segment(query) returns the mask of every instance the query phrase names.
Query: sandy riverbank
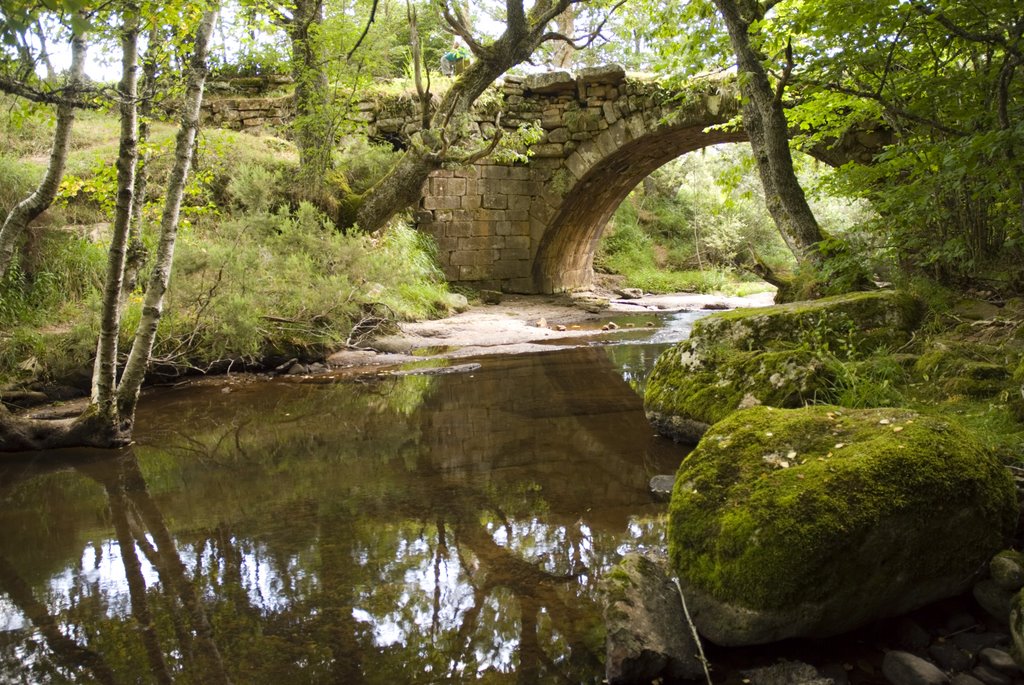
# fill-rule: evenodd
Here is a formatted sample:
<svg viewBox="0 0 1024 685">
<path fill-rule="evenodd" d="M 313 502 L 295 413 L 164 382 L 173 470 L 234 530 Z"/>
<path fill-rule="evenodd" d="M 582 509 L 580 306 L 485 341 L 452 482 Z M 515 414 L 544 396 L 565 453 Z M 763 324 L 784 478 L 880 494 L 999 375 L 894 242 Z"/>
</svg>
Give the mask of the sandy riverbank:
<svg viewBox="0 0 1024 685">
<path fill-rule="evenodd" d="M 511 354 L 553 349 L 546 341 L 591 337 L 599 333 L 603 324 L 614 317 L 630 314 L 653 314 L 692 310 L 766 306 L 772 303 L 774 293 L 766 292 L 745 297 L 693 294 L 649 295 L 633 299 L 609 299 L 607 309 L 592 311 L 593 293 L 552 296 L 505 295 L 499 304 L 475 304 L 464 312 L 442 319 L 399 324 L 399 332 L 374 339 L 369 345 L 372 350 L 347 350 L 336 353 L 329 358 L 329 365 L 337 367 L 401 363 L 406 360 L 428 357 L 462 357 L 489 354 Z"/>
</svg>

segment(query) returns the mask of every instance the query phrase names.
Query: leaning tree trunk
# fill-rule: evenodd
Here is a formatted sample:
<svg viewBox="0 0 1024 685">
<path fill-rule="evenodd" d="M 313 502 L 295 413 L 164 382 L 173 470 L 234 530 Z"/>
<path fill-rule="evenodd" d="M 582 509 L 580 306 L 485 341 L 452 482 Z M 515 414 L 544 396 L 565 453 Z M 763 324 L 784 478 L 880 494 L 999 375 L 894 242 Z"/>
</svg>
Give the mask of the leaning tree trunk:
<svg viewBox="0 0 1024 685">
<path fill-rule="evenodd" d="M 146 370 L 149 364 L 172 268 L 181 204 L 192 158 L 193 147 L 199 126 L 200 112 L 207 70 L 207 57 L 209 44 L 217 15 L 217 9 L 204 12 L 197 32 L 189 69 L 181 123 L 176 139 L 175 160 L 170 176 L 161 221 L 161 233 L 152 274 L 148 283 L 142 314 L 117 393 L 117 412 L 123 432 L 130 435 L 137 401 Z"/>
<path fill-rule="evenodd" d="M 376 184 L 361 196 L 342 201 L 342 210 L 337 219 L 340 226 L 349 227 L 354 220 L 362 231 L 371 232 L 383 227 L 395 214 L 418 202 L 420 190 L 430 173 L 446 161 L 443 154 L 438 154 L 441 137 L 438 132 L 468 113 L 479 96 L 496 80 L 511 68 L 528 59 L 540 44 L 553 37 L 547 31 L 547 25 L 570 6 L 581 0 L 538 0 L 527 13 L 521 0 L 507 0 L 507 28 L 500 38 L 485 46 L 475 42 L 464 22 L 453 26 L 458 34 L 469 43 L 475 58 L 444 96 L 435 111 L 429 129 L 414 135 L 413 144 L 394 167 Z M 446 17 L 450 24 L 457 20 Z"/>
<path fill-rule="evenodd" d="M 821 241 L 824 237 L 809 206 L 794 169 L 789 145 L 788 126 L 782 106 L 781 98 L 772 87 L 759 56 L 751 44 L 749 29 L 756 17 L 744 16 L 736 0 L 713 0 L 726 24 L 731 44 L 737 60 L 743 103 L 743 126 L 748 135 L 765 193 L 767 208 L 783 238 L 799 262 L 818 259 L 813 246 Z"/>
<path fill-rule="evenodd" d="M 117 161 L 117 197 L 102 305 L 102 309 L 92 387 L 92 401 L 102 416 L 115 420 L 114 396 L 122 302 L 122 296 L 128 239 L 131 226 L 137 157 L 137 87 L 138 37 L 139 33 L 137 8 L 127 6 L 125 24 L 122 30 L 122 76 L 119 88 L 120 132 L 119 153 Z"/>
<path fill-rule="evenodd" d="M 84 83 L 84 68 L 87 50 L 85 36 L 76 34 L 72 40 L 72 58 L 67 87 L 67 97 L 58 107 L 53 143 L 46 172 L 38 187 L 10 211 L 0 230 L 0 280 L 4 277 L 10 267 L 18 241 L 28 225 L 50 206 L 54 199 L 62 179 L 69 150 L 76 107 L 71 102 Z"/>
</svg>

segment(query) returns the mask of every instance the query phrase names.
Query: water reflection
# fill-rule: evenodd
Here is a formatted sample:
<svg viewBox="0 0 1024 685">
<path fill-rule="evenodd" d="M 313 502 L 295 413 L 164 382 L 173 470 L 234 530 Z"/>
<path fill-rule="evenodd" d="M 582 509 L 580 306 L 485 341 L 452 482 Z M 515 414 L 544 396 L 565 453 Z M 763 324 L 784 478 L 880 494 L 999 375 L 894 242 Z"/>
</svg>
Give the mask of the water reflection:
<svg viewBox="0 0 1024 685">
<path fill-rule="evenodd" d="M 5 682 L 347 683 L 410 682 L 600 682 L 603 638 L 596 609 L 595 582 L 626 549 L 660 544 L 659 506 L 651 503 L 645 489 L 650 474 L 671 471 L 682 457 L 676 447 L 653 438 L 637 396 L 605 347 L 510 358 L 487 358 L 471 373 L 435 377 L 415 376 L 338 384 L 279 382 L 165 391 L 140 409 L 137 448 L 116 456 L 80 454 L 7 468 L 0 473 L 0 677 Z"/>
</svg>

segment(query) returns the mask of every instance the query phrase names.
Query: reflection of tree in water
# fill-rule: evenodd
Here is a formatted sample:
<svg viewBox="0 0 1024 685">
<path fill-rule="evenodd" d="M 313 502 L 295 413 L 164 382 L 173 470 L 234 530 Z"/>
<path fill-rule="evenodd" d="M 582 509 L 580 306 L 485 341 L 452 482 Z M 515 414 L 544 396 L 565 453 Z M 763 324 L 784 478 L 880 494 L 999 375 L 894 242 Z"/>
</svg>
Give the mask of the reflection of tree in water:
<svg viewBox="0 0 1024 685">
<path fill-rule="evenodd" d="M 80 550 L 87 539 L 95 540 L 95 566 L 108 569 L 102 579 L 84 569 L 66 572 L 23 563 L 24 556 L 0 542 L 2 588 L 35 628 L 0 646 L 5 674 L 33 672 L 26 682 L 59 682 L 87 678 L 102 682 L 377 683 L 475 680 L 569 682 L 598 678 L 600 635 L 591 582 L 614 561 L 627 516 L 596 522 L 524 467 L 480 478 L 452 468 L 460 459 L 434 451 L 452 447 L 436 440 L 424 451 L 421 418 L 381 401 L 382 387 L 328 392 L 330 403 L 318 407 L 305 391 L 282 392 L 269 399 L 231 398 L 237 410 L 226 424 L 219 405 L 184 424 L 171 413 L 169 423 L 189 427 L 187 439 L 161 434 L 168 447 L 139 447 L 138 454 L 79 467 L 78 473 L 102 487 L 107 509 L 92 531 L 75 531 L 65 550 Z M 589 459 L 608 442 L 579 435 L 572 459 Z M 584 427 L 604 423 L 602 404 L 586 400 Z M 60 487 L 80 490 L 65 473 L 28 479 L 24 487 L 59 476 Z M 364 411 L 367 423 L 357 432 L 343 424 L 352 410 Z M 68 575 L 93 586 L 71 593 L 59 579 Z M 43 536 L 49 513 L 40 505 L 34 534 Z M 47 645 L 25 658 L 32 639 Z M 619 494 L 616 506 L 627 507 L 636 498 Z M 519 413 L 535 414 L 540 404 L 530 401 Z M 650 533 L 639 526 L 631 535 L 638 539 Z M 504 437 L 488 449 L 508 447 Z M 623 469 L 613 458 L 606 471 Z"/>
</svg>

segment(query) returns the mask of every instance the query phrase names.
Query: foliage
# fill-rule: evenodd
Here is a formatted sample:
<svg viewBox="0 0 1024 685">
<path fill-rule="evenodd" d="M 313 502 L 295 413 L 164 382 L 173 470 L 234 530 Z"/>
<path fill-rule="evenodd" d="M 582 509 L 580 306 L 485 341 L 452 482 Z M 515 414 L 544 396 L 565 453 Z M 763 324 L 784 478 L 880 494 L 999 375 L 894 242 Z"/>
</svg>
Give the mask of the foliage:
<svg viewBox="0 0 1024 685">
<path fill-rule="evenodd" d="M 198 172 L 193 179 L 178 246 L 177 262 L 155 351 L 164 371 L 213 368 L 223 360 L 257 364 L 274 353 L 316 358 L 348 342 L 359 322 L 381 323 L 375 318 L 421 318 L 445 313 L 447 290 L 428 239 L 403 225 L 394 226 L 382 237 L 340 235 L 308 202 L 292 204 L 295 162 L 294 146 L 274 137 L 210 130 L 199 143 Z M 105 243 L 78 230 L 42 229 L 38 246 L 0 288 L 0 328 L 8 336 L 0 340 L 0 378 L 26 375 L 18 366 L 28 362 L 41 377 L 62 377 L 86 367 L 94 348 L 105 257 Z M 83 208 L 110 197 L 99 187 L 102 167 L 76 163 L 87 171 L 77 177 L 90 192 L 67 193 L 61 216 L 93 219 Z M 366 143 L 339 159 L 354 166 L 338 170 L 357 183 L 387 164 L 388 152 Z M 166 168 L 158 143 L 150 169 L 153 189 L 146 209 L 154 221 Z M 142 292 L 129 294 L 123 316 L 126 330 L 139 320 Z M 151 255 L 155 248 L 154 236 L 148 228 L 142 235 Z M 77 153 L 90 161 L 97 152 L 91 147 Z M 351 341 L 357 342 L 366 329 L 359 329 Z M 22 167 L 7 165 L 5 174 Z M 94 144 L 110 145 L 104 138 Z"/>
<path fill-rule="evenodd" d="M 1019 262 L 1024 236 L 1024 192 L 1018 151 L 1024 143 L 1021 97 L 1024 89 L 1020 68 L 1022 12 L 1018 3 L 996 0 L 981 6 L 960 0 L 943 0 L 928 3 L 858 2 L 782 3 L 772 29 L 779 35 L 792 35 L 802 58 L 799 82 L 808 97 L 793 110 L 793 121 L 803 128 L 818 127 L 818 136 L 834 135 L 884 121 L 895 134 L 894 144 L 881 153 L 872 166 L 844 166 L 835 179 L 836 186 L 872 201 L 880 216 L 870 227 L 886 239 L 898 263 L 947 282 L 967 282 L 993 268 Z M 865 30 L 850 33 L 847 17 L 857 15 Z"/>
<path fill-rule="evenodd" d="M 659 169 L 618 208 L 601 241 L 595 260 L 597 269 L 625 275 L 632 285 L 655 291 L 696 288 L 703 293 L 737 281 L 732 271 L 749 263 L 752 255 L 777 271 L 793 270 L 793 259 L 764 208 L 763 192 L 748 151 L 742 146 L 728 145 L 689 155 Z M 805 182 L 817 189 L 812 203 L 820 215 L 825 228 L 844 240 L 834 242 L 841 247 L 848 242 L 857 245 L 856 258 L 878 254 L 863 237 L 862 224 L 872 214 L 861 204 L 830 194 L 831 187 L 821 182 L 822 168 L 801 156 L 798 167 Z M 844 275 L 846 263 L 838 259 L 828 264 Z M 705 274 L 696 280 L 692 274 Z M 834 279 L 836 286 L 844 284 Z"/>
</svg>

